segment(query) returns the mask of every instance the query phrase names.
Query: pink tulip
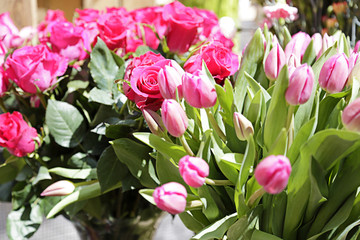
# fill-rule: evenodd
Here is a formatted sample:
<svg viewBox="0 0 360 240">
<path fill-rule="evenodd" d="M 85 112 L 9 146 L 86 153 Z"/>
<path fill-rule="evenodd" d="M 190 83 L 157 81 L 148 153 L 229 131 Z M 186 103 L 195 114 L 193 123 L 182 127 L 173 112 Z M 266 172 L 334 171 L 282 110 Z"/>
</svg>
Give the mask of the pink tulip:
<svg viewBox="0 0 360 240">
<path fill-rule="evenodd" d="M 319 85 L 325 90 L 330 93 L 334 93 L 341 92 L 346 84 L 347 79 L 349 74 L 349 61 L 344 53 L 340 53 L 333 56 L 328 59 L 324 64 L 320 72 L 319 79 Z"/>
<path fill-rule="evenodd" d="M 158 75 L 158 79 L 159 89 L 161 94 L 164 99 L 176 99 L 176 90 L 178 91 L 178 95 L 180 99 L 181 99 L 183 95 L 182 90 L 182 76 L 184 73 L 184 71 L 178 63 L 173 60 L 171 60 L 170 65 L 171 66 L 167 65 L 162 69 L 161 69 Z"/>
<path fill-rule="evenodd" d="M 155 112 L 149 109 L 145 109 L 145 107 L 142 111 L 143 116 L 151 132 L 156 135 L 160 136 L 163 134 L 165 127 L 160 116 Z"/>
<path fill-rule="evenodd" d="M 41 196 L 65 196 L 71 194 L 75 189 L 75 185 L 71 182 L 67 180 L 61 180 L 52 184 L 45 189 L 41 194 Z"/>
<path fill-rule="evenodd" d="M 165 99 L 162 104 L 161 111 L 163 123 L 170 134 L 175 137 L 179 137 L 184 134 L 188 126 L 188 119 L 185 112 L 179 103 L 172 99 Z"/>
<path fill-rule="evenodd" d="M 177 214 L 181 213 L 185 211 L 186 204 L 187 192 L 184 186 L 176 182 L 171 182 L 164 184 L 161 186 L 156 188 L 153 193 L 153 197 L 157 207 L 172 214 Z"/>
<path fill-rule="evenodd" d="M 292 36 L 292 38 L 285 48 L 285 55 L 287 60 L 289 59 L 291 54 L 293 53 L 295 56 L 301 60 L 311 40 L 310 36 L 306 33 L 302 32 L 298 32 L 298 33 Z"/>
<path fill-rule="evenodd" d="M 181 175 L 186 183 L 190 186 L 196 188 L 201 187 L 204 183 L 205 182 L 205 178 L 209 175 L 209 167 L 206 161 L 197 157 L 185 156 L 179 160 L 179 170 Z"/>
<path fill-rule="evenodd" d="M 314 33 L 316 34 L 312 35 L 311 39 L 313 40 L 313 45 L 315 52 L 315 53 L 318 59 L 321 55 L 322 51 L 322 37 L 320 33 Z"/>
<path fill-rule="evenodd" d="M 342 121 L 344 125 L 348 130 L 360 132 L 360 97 L 352 102 L 347 106 L 345 108 L 343 111 L 342 116 Z"/>
<path fill-rule="evenodd" d="M 359 52 L 360 46 L 360 40 L 358 41 L 357 41 L 354 48 L 354 52 Z"/>
<path fill-rule="evenodd" d="M 289 59 L 288 60 L 288 76 L 290 77 L 292 74 L 296 69 L 298 67 L 301 65 L 299 58 L 298 58 L 293 54 L 291 54 Z"/>
<path fill-rule="evenodd" d="M 305 64 L 303 64 L 294 71 L 290 77 L 288 87 L 286 91 L 285 96 L 287 102 L 292 105 L 298 105 L 307 102 L 311 95 L 314 83 L 314 74 L 312 69 L 309 65 Z"/>
<path fill-rule="evenodd" d="M 217 98 L 215 87 L 212 84 L 206 74 L 201 71 L 202 70 L 197 70 L 194 74 L 186 73 L 183 75 L 182 82 L 183 88 L 182 88 L 185 100 L 192 106 L 196 108 L 208 108 L 214 106 L 216 102 Z"/>
<path fill-rule="evenodd" d="M 240 113 L 236 112 L 234 112 L 233 119 L 236 135 L 239 139 L 243 141 L 247 140 L 250 136 L 254 134 L 254 131 L 252 123 L 244 116 Z"/>
<path fill-rule="evenodd" d="M 291 171 L 291 166 L 290 162 L 288 158 L 282 155 L 274 156 L 276 155 L 271 155 L 262 160 L 257 166 L 255 170 L 255 177 L 259 184 L 263 187 L 265 191 L 271 194 L 277 194 L 281 192 L 286 188 Z"/>
<path fill-rule="evenodd" d="M 276 44 L 270 51 L 265 61 L 264 69 L 266 76 L 270 79 L 268 80 L 274 81 L 276 80 L 281 70 L 285 64 L 285 54 L 283 50 L 280 45 L 277 42 Z"/>
<path fill-rule="evenodd" d="M 333 46 L 335 42 L 335 40 L 333 36 L 329 36 L 326 32 L 323 37 L 322 52 L 322 54 L 329 48 Z"/>
</svg>

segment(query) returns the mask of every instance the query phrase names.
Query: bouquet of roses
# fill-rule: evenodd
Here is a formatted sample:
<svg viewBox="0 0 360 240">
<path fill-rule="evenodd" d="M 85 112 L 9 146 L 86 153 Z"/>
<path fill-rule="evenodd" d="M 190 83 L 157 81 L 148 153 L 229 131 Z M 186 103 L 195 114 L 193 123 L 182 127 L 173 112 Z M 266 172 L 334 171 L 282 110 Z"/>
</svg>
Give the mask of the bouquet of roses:
<svg viewBox="0 0 360 240">
<path fill-rule="evenodd" d="M 11 200 L 13 208 L 7 219 L 7 232 L 10 239 L 26 239 L 31 237 L 40 226 L 44 216 L 52 217 L 60 213 L 83 226 L 92 239 L 99 238 L 128 239 L 132 238 L 149 239 L 160 211 L 138 195 L 139 188 L 155 188 L 161 183 L 156 175 L 155 151 L 135 138 L 131 133 L 149 131 L 144 119 L 153 127 L 149 121 L 164 101 L 158 83 L 160 73 L 164 78 L 184 72 L 180 65 L 188 58 L 194 64 L 188 64 L 188 68 L 196 68 L 196 64 L 202 64 L 202 60 L 190 56 L 190 51 L 202 48 L 202 44 L 214 43 L 206 51 L 210 60 L 214 54 L 225 60 L 227 55 L 234 44 L 222 34 L 217 17 L 210 11 L 185 7 L 178 1 L 164 6 L 139 9 L 129 12 L 123 8 L 108 8 L 105 12 L 92 9 L 77 10 L 73 22 L 68 22 L 60 10 L 50 10 L 36 29 L 28 27 L 18 31 L 7 13 L 0 14 L 0 103 L 1 109 L 0 144 L 2 151 L 0 170 L 0 200 Z M 231 63 L 213 61 L 219 83 L 238 69 L 237 56 Z M 219 63 L 225 67 L 218 68 Z"/>
</svg>

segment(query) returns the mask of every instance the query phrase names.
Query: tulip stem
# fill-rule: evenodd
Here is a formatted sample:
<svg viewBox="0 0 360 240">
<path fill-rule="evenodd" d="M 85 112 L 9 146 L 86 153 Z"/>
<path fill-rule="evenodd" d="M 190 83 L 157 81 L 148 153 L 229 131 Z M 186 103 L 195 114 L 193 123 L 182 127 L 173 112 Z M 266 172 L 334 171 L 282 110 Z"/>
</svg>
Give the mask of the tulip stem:
<svg viewBox="0 0 360 240">
<path fill-rule="evenodd" d="M 229 180 L 217 180 L 206 178 L 205 179 L 205 183 L 209 185 L 220 186 L 235 185 Z"/>
<path fill-rule="evenodd" d="M 261 188 L 254 192 L 249 199 L 247 204 L 250 208 L 253 207 L 254 204 L 257 199 L 263 196 L 266 192 L 262 186 Z"/>
<path fill-rule="evenodd" d="M 289 149 L 293 141 L 294 133 L 294 126 L 293 115 L 295 110 L 295 106 L 294 105 L 290 105 L 288 111 L 287 121 L 286 124 L 286 128 L 288 132 L 288 140 L 287 149 Z"/>
<path fill-rule="evenodd" d="M 98 180 L 90 180 L 92 181 L 87 181 L 75 183 L 73 183 L 75 187 L 83 186 L 84 185 L 88 185 L 98 182 Z"/>
<path fill-rule="evenodd" d="M 220 128 L 217 122 L 214 117 L 209 108 L 206 108 L 205 110 L 208 118 L 211 124 L 215 131 L 219 136 L 222 140 L 224 142 L 226 142 L 226 137 L 224 133 Z"/>
<path fill-rule="evenodd" d="M 203 207 L 203 203 L 199 200 L 192 200 L 194 201 L 187 202 L 186 205 L 186 210 L 192 210 L 201 209 Z"/>
<path fill-rule="evenodd" d="M 188 144 L 186 140 L 184 135 L 181 135 L 179 138 L 181 143 L 185 150 L 188 154 L 188 155 L 193 156 L 194 156 L 194 154 Z"/>
</svg>

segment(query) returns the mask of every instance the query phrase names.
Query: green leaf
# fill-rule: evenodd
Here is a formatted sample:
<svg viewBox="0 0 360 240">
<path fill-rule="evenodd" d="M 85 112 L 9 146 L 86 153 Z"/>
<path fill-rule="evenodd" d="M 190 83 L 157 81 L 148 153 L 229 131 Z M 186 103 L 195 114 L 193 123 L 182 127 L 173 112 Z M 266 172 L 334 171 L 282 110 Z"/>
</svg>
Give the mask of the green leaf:
<svg viewBox="0 0 360 240">
<path fill-rule="evenodd" d="M 32 186 L 24 181 L 23 182 L 19 182 L 13 187 L 12 192 L 12 208 L 15 210 L 23 206 L 28 202 L 31 197 Z"/>
<path fill-rule="evenodd" d="M 68 81 L 67 88 L 67 93 L 70 93 L 76 91 L 80 89 L 86 89 L 89 84 L 89 82 L 87 81 L 77 80 L 73 80 L 69 82 Z"/>
<path fill-rule="evenodd" d="M 10 240 L 29 239 L 38 229 L 43 220 L 41 208 L 38 204 L 32 204 L 31 206 L 27 205 L 15 211 L 13 211 L 8 215 L 6 227 L 7 234 Z"/>
<path fill-rule="evenodd" d="M 314 43 L 312 39 L 308 46 L 303 56 L 302 63 L 302 64 L 306 63 L 311 66 L 314 61 L 316 58 L 317 57 L 316 54 L 314 46 Z"/>
<path fill-rule="evenodd" d="M 108 92 L 94 87 L 89 93 L 89 102 L 95 102 L 106 105 L 110 105 L 114 104 L 114 101 L 111 95 L 112 94 Z"/>
<path fill-rule="evenodd" d="M 216 94 L 217 92 L 217 98 L 223 110 L 223 114 L 222 115 L 225 122 L 228 123 L 231 127 L 233 124 L 233 100 L 234 98 L 233 93 L 233 89 L 231 83 L 227 78 L 225 81 L 224 88 L 217 84 L 215 84 Z"/>
<path fill-rule="evenodd" d="M 15 179 L 18 174 L 23 168 L 26 164 L 25 160 L 23 158 L 19 158 L 14 156 L 10 156 L 4 163 L 0 165 L 0 184 L 8 182 Z"/>
<path fill-rule="evenodd" d="M 51 173 L 64 177 L 72 179 L 97 179 L 96 168 L 90 169 L 71 169 L 59 167 L 54 167 L 56 168 L 49 169 L 48 172 Z"/>
<path fill-rule="evenodd" d="M 75 107 L 65 102 L 58 101 L 54 100 L 49 100 L 48 105 L 46 111 L 46 124 L 47 124 L 51 134 L 54 138 L 56 143 L 63 147 L 67 147 L 68 148 L 77 146 L 82 140 L 84 136 L 86 131 L 86 127 L 83 116 L 80 113 Z"/>
<path fill-rule="evenodd" d="M 224 216 L 224 211 L 225 207 L 220 197 L 211 186 L 205 185 L 201 186 L 203 187 L 198 188 L 198 194 L 202 201 L 204 205 L 203 210 L 204 215 L 208 218 L 210 222 L 214 222 L 213 221 L 218 219 L 223 216 Z"/>
<path fill-rule="evenodd" d="M 288 75 L 288 69 L 286 64 L 281 71 L 277 80 L 275 84 L 274 92 L 273 92 L 264 126 L 264 142 L 266 150 L 269 151 L 271 147 L 278 137 L 282 130 L 286 125 L 288 108 L 287 107 L 287 103 L 284 96 L 287 89 L 289 80 Z"/>
<path fill-rule="evenodd" d="M 169 182 L 177 182 L 185 186 L 187 186 L 181 176 L 178 167 L 168 159 L 165 158 L 161 153 L 157 153 L 156 164 L 156 171 L 161 184 L 163 184 Z"/>
<path fill-rule="evenodd" d="M 237 76 L 234 89 L 234 103 L 238 112 L 242 112 L 243 107 L 243 103 L 246 95 L 247 83 L 244 72 L 247 72 L 250 76 L 254 76 L 258 68 L 262 66 L 262 62 L 264 53 L 264 48 L 263 37 L 260 29 L 258 29 L 249 43 L 245 51 L 242 61 L 241 67 Z"/>
<path fill-rule="evenodd" d="M 102 39 L 98 37 L 97 42 L 90 55 L 91 60 L 89 64 L 90 72 L 98 88 L 107 92 L 112 92 L 113 86 L 116 79 L 117 73 L 118 75 L 119 68 L 110 51 L 105 44 Z"/>
<path fill-rule="evenodd" d="M 276 236 L 259 230 L 255 229 L 252 235 L 251 240 L 265 240 L 263 239 L 270 240 L 282 240 L 282 239 Z"/>
<path fill-rule="evenodd" d="M 204 224 L 197 220 L 193 214 L 194 211 L 185 211 L 187 212 L 183 212 L 178 215 L 185 226 L 190 230 L 196 233 L 196 232 L 200 232 L 205 226 Z"/>
<path fill-rule="evenodd" d="M 154 200 L 153 195 L 154 189 L 141 189 L 140 191 L 139 189 L 139 194 L 146 199 L 146 200 L 154 205 L 156 205 L 155 201 Z"/>
<path fill-rule="evenodd" d="M 197 240 L 203 240 L 218 239 L 222 238 L 231 225 L 233 225 L 237 218 L 237 213 L 233 213 L 233 214 L 226 216 L 223 218 L 217 221 L 211 225 L 207 227 L 193 237 L 192 239 Z"/>
<path fill-rule="evenodd" d="M 132 175 L 140 180 L 141 184 L 146 187 L 153 188 L 157 186 L 157 184 L 150 175 L 150 171 L 151 161 L 149 154 L 151 150 L 150 148 L 142 144 L 137 143 L 130 139 L 126 138 L 121 138 L 110 142 L 112 145 L 117 156 L 119 160 L 127 166 Z"/>
<path fill-rule="evenodd" d="M 129 171 L 126 165 L 121 162 L 117 157 L 114 150 L 111 146 L 108 146 L 101 155 L 98 162 L 97 169 L 97 174 L 99 182 L 101 187 L 101 191 L 103 192 L 111 188 L 125 178 L 129 172 Z"/>
<path fill-rule="evenodd" d="M 44 166 L 40 166 L 38 173 L 36 177 L 33 181 L 32 184 L 35 185 L 40 181 L 48 179 L 51 179 L 51 177 L 48 171 L 48 169 Z"/>
<path fill-rule="evenodd" d="M 164 155 L 166 158 L 171 159 L 171 158 L 177 163 L 182 157 L 188 155 L 182 146 L 171 143 L 151 133 L 137 132 L 138 133 L 133 133 L 134 137 L 138 139 L 146 144 L 151 147 L 155 149 Z"/>
<path fill-rule="evenodd" d="M 267 102 L 271 99 L 271 98 L 270 94 L 251 76 L 246 72 L 244 73 L 245 77 L 251 90 L 254 96 L 260 90 L 263 95 L 266 103 Z"/>
</svg>

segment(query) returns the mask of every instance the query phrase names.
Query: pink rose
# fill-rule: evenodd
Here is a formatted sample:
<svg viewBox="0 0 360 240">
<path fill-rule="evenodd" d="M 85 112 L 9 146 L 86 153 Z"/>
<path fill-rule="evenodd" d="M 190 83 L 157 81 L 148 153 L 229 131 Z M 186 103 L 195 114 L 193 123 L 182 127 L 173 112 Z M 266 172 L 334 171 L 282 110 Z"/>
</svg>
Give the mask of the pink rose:
<svg viewBox="0 0 360 240">
<path fill-rule="evenodd" d="M 5 58 L 6 55 L 8 51 L 3 41 L 0 41 L 0 66 L 2 66 L 4 62 Z"/>
<path fill-rule="evenodd" d="M 284 18 L 292 20 L 290 21 L 296 20 L 298 16 L 297 15 L 298 10 L 296 7 L 292 7 L 287 4 L 278 4 L 280 3 L 273 5 L 269 6 L 265 6 L 264 5 L 263 10 L 266 16 L 267 17 L 271 19 L 275 19 Z"/>
<path fill-rule="evenodd" d="M 198 15 L 192 8 L 186 7 L 178 1 L 175 1 L 171 3 L 164 6 L 163 15 L 163 19 L 167 22 L 168 26 L 168 30 L 166 34 L 166 38 L 169 49 L 173 52 L 181 53 L 185 53 L 189 49 L 193 42 L 197 34 L 198 28 L 203 22 L 203 18 Z"/>
<path fill-rule="evenodd" d="M 110 10 L 110 12 L 100 16 L 97 23 L 100 38 L 105 42 L 109 49 L 113 50 L 119 48 L 126 48 L 126 40 L 128 32 L 130 27 L 135 23 L 129 14 L 120 15 L 118 12 L 121 10 Z"/>
<path fill-rule="evenodd" d="M 56 77 L 64 74 L 67 68 L 67 63 L 66 59 L 56 53 L 51 53 L 45 45 L 39 45 L 35 46 L 28 46 L 15 50 L 12 55 L 8 57 L 6 63 L 9 67 L 6 71 L 10 79 L 14 81 L 20 88 L 29 93 L 36 93 L 38 87 L 40 91 L 45 91 L 54 85 L 57 81 Z"/>
<path fill-rule="evenodd" d="M 87 34 L 83 28 L 74 26 L 72 23 L 63 21 L 64 22 L 57 22 L 53 24 L 50 30 L 50 34 L 49 41 L 51 44 L 53 51 L 65 57 L 70 61 L 87 59 L 88 53 L 84 50 L 91 51 L 90 43 L 89 42 L 89 38 Z"/>
<path fill-rule="evenodd" d="M 202 41 L 206 40 L 213 32 L 213 29 L 217 27 L 218 27 L 219 23 L 218 24 L 218 19 L 215 13 L 209 10 L 194 8 L 193 9 L 196 13 L 197 14 L 203 18 L 203 21 L 198 29 L 199 35 L 199 40 Z"/>
<path fill-rule="evenodd" d="M 47 40 L 47 36 L 49 32 L 52 25 L 57 22 L 67 21 L 65 17 L 64 12 L 60 10 L 48 10 L 44 20 L 38 26 L 38 33 L 40 41 L 41 42 L 46 42 Z"/>
<path fill-rule="evenodd" d="M 10 153 L 18 157 L 22 157 L 29 153 L 33 152 L 35 149 L 35 142 L 38 136 L 35 128 L 29 126 L 23 119 L 22 115 L 18 112 L 14 111 L 16 112 L 10 113 L 5 113 L 0 115 L 0 146 L 7 148 Z"/>
<path fill-rule="evenodd" d="M 19 31 L 17 27 L 14 24 L 10 16 L 10 12 L 7 12 L 0 14 L 0 38 L 4 43 L 6 47 L 7 48 L 11 48 L 18 47 L 23 43 L 23 39 L 19 36 Z"/>
<path fill-rule="evenodd" d="M 2 97 L 7 90 L 9 85 L 9 81 L 8 80 L 7 75 L 3 68 L 0 65 L 0 97 Z"/>
<path fill-rule="evenodd" d="M 130 64 L 127 66 L 124 77 L 125 81 L 130 81 L 131 76 L 134 69 L 141 66 L 150 66 L 161 60 L 165 60 L 165 58 L 159 54 L 156 54 L 150 51 L 138 57 L 133 58 Z M 134 101 L 135 99 L 135 95 L 136 95 L 129 85 L 125 82 L 123 86 L 123 89 L 125 94 L 129 100 Z"/>
<path fill-rule="evenodd" d="M 225 78 L 233 74 L 238 70 L 239 66 L 239 60 L 237 55 L 233 53 L 227 48 L 223 46 L 220 42 L 214 42 L 208 45 L 204 45 L 199 51 L 199 52 L 188 59 L 184 66 L 185 71 L 192 73 L 194 73 L 198 70 L 202 70 L 202 62 L 204 61 L 212 76 L 216 79 L 218 83 L 222 83 Z"/>
<path fill-rule="evenodd" d="M 134 93 L 134 100 L 138 108 L 141 109 L 146 108 L 151 110 L 156 111 L 160 108 L 163 101 L 164 100 L 160 92 L 158 81 L 158 77 L 160 70 L 164 68 L 166 63 L 170 60 L 163 60 L 151 66 L 142 66 L 135 68 L 132 72 L 131 79 L 130 77 L 131 88 Z"/>
<path fill-rule="evenodd" d="M 91 45 L 95 45 L 96 39 L 96 38 L 99 34 L 99 31 L 97 25 L 97 20 L 100 16 L 100 14 L 99 10 L 93 9 L 85 9 L 81 10 L 81 9 L 74 10 L 78 13 L 78 17 L 74 20 L 75 26 L 82 27 L 87 34 Z"/>
</svg>

